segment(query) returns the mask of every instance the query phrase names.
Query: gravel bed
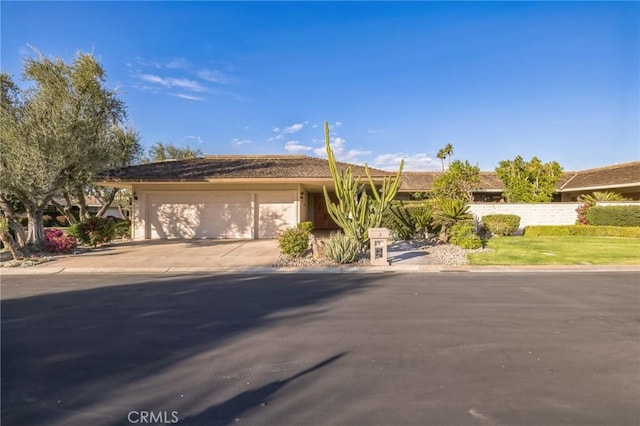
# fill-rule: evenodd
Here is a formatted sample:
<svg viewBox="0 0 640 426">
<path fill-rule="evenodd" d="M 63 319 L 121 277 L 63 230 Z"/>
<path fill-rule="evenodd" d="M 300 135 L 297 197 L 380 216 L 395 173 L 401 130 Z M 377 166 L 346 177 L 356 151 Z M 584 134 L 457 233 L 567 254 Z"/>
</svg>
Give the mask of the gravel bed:
<svg viewBox="0 0 640 426">
<path fill-rule="evenodd" d="M 413 250 L 418 251 L 426 251 L 428 256 L 435 260 L 435 262 L 425 262 L 425 264 L 438 264 L 450 266 L 466 265 L 468 261 L 466 257 L 468 253 L 480 252 L 490 250 L 485 248 L 477 249 L 462 249 L 461 247 L 449 244 L 444 244 L 435 239 L 405 242 L 392 242 L 388 248 L 398 250 L 409 251 Z M 313 258 L 310 253 L 306 256 L 302 257 L 295 257 L 281 254 L 272 266 L 277 267 L 311 267 L 315 266 L 319 267 L 344 266 L 331 261 L 326 258 Z M 367 265 L 370 263 L 369 258 L 369 251 L 360 255 L 359 260 L 351 265 Z M 392 252 L 388 253 L 391 257 Z"/>
</svg>

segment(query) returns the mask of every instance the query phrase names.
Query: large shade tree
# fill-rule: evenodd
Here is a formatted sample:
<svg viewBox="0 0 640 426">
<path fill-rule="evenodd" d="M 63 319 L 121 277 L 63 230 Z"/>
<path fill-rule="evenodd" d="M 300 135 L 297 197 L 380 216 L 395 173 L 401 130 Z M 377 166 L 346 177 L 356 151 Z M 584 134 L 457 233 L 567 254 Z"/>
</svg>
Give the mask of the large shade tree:
<svg viewBox="0 0 640 426">
<path fill-rule="evenodd" d="M 553 195 L 556 184 L 562 175 L 562 167 L 555 161 L 544 163 L 536 157 L 532 157 L 530 161 L 525 161 L 521 156 L 517 156 L 512 160 L 503 160 L 495 170 L 498 176 L 505 186 L 504 194 L 506 201 L 510 202 L 531 203 L 548 202 L 552 201 Z"/>
<path fill-rule="evenodd" d="M 148 151 L 148 156 L 145 160 L 149 162 L 153 162 L 169 160 L 181 160 L 201 157 L 203 154 L 201 150 L 187 146 L 182 147 L 171 143 L 165 143 L 158 141 L 150 147 Z"/>
<path fill-rule="evenodd" d="M 124 104 L 118 97 L 116 92 L 106 87 L 105 71 L 92 55 L 79 52 L 70 63 L 57 58 L 49 58 L 42 55 L 25 60 L 23 74 L 26 88 L 20 88 L 7 73 L 0 74 L 1 91 L 0 108 L 0 173 L 2 180 L 0 190 L 3 200 L 13 197 L 23 203 L 28 219 L 28 227 L 24 242 L 37 244 L 44 241 L 43 211 L 54 196 L 87 183 L 95 173 L 117 163 L 118 156 L 122 155 L 122 143 L 124 139 L 136 139 L 130 131 L 125 129 L 126 112 Z"/>
</svg>

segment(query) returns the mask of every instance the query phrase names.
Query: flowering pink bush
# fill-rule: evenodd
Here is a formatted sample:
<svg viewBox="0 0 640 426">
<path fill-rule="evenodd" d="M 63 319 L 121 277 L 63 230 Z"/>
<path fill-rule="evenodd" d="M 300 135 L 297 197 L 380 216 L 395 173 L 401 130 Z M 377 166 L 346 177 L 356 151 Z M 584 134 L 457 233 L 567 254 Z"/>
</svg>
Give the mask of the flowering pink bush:
<svg viewBox="0 0 640 426">
<path fill-rule="evenodd" d="M 578 214 L 576 223 L 582 225 L 588 225 L 588 223 L 586 218 L 586 214 L 587 210 L 593 205 L 586 203 L 577 208 L 576 211 Z"/>
<path fill-rule="evenodd" d="M 44 251 L 54 253 L 58 253 L 69 252 L 77 247 L 77 242 L 76 238 L 58 229 L 45 229 L 45 242 L 43 248 Z"/>
</svg>

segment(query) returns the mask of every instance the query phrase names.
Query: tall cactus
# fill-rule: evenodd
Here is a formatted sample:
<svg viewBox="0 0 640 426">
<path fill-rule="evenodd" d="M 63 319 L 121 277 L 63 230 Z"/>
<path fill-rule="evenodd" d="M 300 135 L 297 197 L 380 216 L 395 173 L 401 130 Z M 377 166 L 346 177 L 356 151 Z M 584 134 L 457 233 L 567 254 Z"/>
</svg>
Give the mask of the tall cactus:
<svg viewBox="0 0 640 426">
<path fill-rule="evenodd" d="M 331 200 L 326 186 L 322 186 L 328 213 L 345 234 L 353 236 L 364 248 L 369 239 L 367 229 L 379 227 L 382 222 L 382 217 L 385 210 L 396 195 L 401 182 L 401 177 L 404 161 L 400 163 L 399 169 L 395 178 L 385 177 L 380 188 L 377 187 L 366 164 L 365 171 L 369 185 L 369 192 L 367 192 L 365 184 L 361 183 L 359 176 L 354 177 L 350 166 L 340 171 L 338 170 L 334 153 L 330 146 L 329 127 L 326 121 L 324 125 L 325 141 L 325 147 L 327 154 L 330 172 L 334 183 L 335 192 L 338 202 L 336 203 Z"/>
</svg>

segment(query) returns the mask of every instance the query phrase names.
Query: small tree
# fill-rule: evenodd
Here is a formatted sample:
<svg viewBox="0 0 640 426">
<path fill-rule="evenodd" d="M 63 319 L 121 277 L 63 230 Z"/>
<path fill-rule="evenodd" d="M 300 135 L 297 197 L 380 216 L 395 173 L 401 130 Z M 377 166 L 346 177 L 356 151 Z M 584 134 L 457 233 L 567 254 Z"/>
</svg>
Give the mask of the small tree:
<svg viewBox="0 0 640 426">
<path fill-rule="evenodd" d="M 330 172 L 333 180 L 337 202 L 332 202 L 327 189 L 324 185 L 323 190 L 328 212 L 332 218 L 341 228 L 345 234 L 354 238 L 364 247 L 369 240 L 368 229 L 379 227 L 382 222 L 384 212 L 397 193 L 401 182 L 401 177 L 404 161 L 401 161 L 398 171 L 394 179 L 388 177 L 384 178 L 380 188 L 376 186 L 367 165 L 365 163 L 365 171 L 369 185 L 369 192 L 367 192 L 365 184 L 360 183 L 360 177 L 354 176 L 350 166 L 339 172 L 334 153 L 330 146 L 329 126 L 327 121 L 324 125 L 325 141 L 325 147 L 327 154 Z"/>
<path fill-rule="evenodd" d="M 513 160 L 507 160 L 501 161 L 496 169 L 496 173 L 505 186 L 504 194 L 506 201 L 511 202 L 536 203 L 543 202 L 551 202 L 556 184 L 562 175 L 562 167 L 555 161 L 546 163 L 542 163 L 537 157 L 533 157 L 529 162 L 523 160 L 522 156 L 518 156 Z"/>
<path fill-rule="evenodd" d="M 478 166 L 472 166 L 468 161 L 462 162 L 459 160 L 454 160 L 445 173 L 434 180 L 431 195 L 436 198 L 445 198 L 461 200 L 469 202 L 473 201 L 473 191 L 479 187 L 480 181 L 480 170 Z"/>
<path fill-rule="evenodd" d="M 158 141 L 148 149 L 148 156 L 145 161 L 152 162 L 163 161 L 172 159 L 173 160 L 181 160 L 195 158 L 202 156 L 203 154 L 201 150 L 192 148 L 188 146 L 182 147 L 169 143 L 163 143 Z"/>
</svg>

